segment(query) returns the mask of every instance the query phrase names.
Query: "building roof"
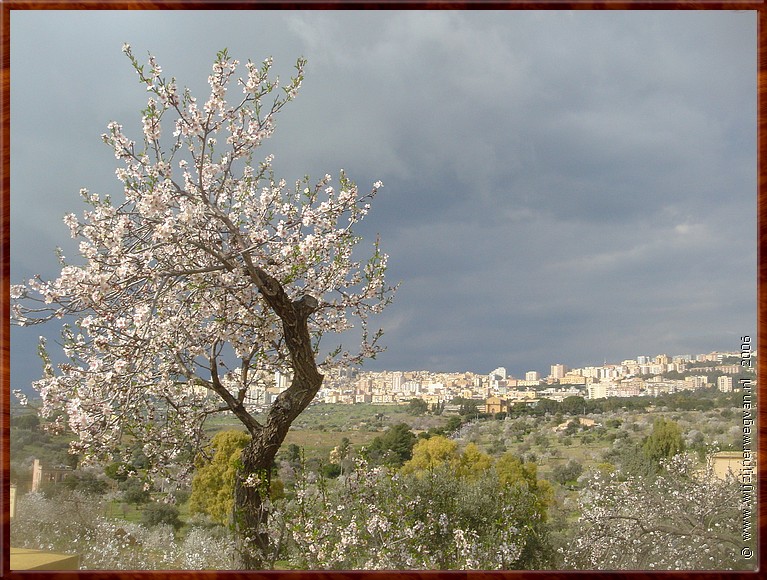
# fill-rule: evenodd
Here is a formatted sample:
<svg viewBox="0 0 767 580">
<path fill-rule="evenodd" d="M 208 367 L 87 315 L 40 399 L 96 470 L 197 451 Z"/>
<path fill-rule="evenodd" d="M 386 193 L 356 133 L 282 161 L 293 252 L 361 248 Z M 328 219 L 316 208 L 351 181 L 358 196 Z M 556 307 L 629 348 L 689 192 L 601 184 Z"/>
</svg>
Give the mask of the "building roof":
<svg viewBox="0 0 767 580">
<path fill-rule="evenodd" d="M 10 547 L 10 570 L 79 570 L 79 555 L 73 554 L 56 553 L 30 549 Z"/>
</svg>

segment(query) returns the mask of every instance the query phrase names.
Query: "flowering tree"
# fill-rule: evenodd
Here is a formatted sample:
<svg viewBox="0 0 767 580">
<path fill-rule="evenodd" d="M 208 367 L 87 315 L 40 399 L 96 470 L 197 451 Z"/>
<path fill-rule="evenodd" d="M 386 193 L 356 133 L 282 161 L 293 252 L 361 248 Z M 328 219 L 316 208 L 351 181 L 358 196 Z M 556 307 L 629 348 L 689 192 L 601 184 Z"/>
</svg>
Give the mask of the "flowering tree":
<svg viewBox="0 0 767 580">
<path fill-rule="evenodd" d="M 162 570 L 185 569 L 228 569 L 237 558 L 230 532 L 223 527 L 190 526 L 181 540 L 170 525 L 160 524 L 149 527 L 138 523 L 111 519 L 104 516 L 105 504 L 103 499 L 76 491 L 66 491 L 51 499 L 35 492 L 21 496 L 18 501 L 17 513 L 11 522 L 10 531 L 15 546 L 36 549 L 80 554 L 80 569 L 130 570 L 135 569 Z"/>
<path fill-rule="evenodd" d="M 524 486 L 503 484 L 491 466 L 478 473 L 463 473 L 444 463 L 424 472 L 405 473 L 385 467 L 370 467 L 364 459 L 357 459 L 355 467 L 350 473 L 329 482 L 300 470 L 297 474 L 294 497 L 275 501 L 274 516 L 270 521 L 275 548 L 283 547 L 281 555 L 298 569 L 428 569 L 524 569 L 547 565 L 546 526 L 531 515 L 535 498 Z"/>
<path fill-rule="evenodd" d="M 744 544 L 753 549 L 752 541 L 744 543 L 742 536 L 741 491 L 739 483 L 734 477 L 722 480 L 716 477 L 711 462 L 701 471 L 689 455 L 682 454 L 663 461 L 660 474 L 656 476 L 632 475 L 623 480 L 616 474 L 593 473 L 586 483 L 579 502 L 581 514 L 576 535 L 565 554 L 565 565 L 578 569 L 746 569 L 754 565 L 741 555 Z"/>
<path fill-rule="evenodd" d="M 257 568 L 268 537 L 260 529 L 268 516 L 261 497 L 268 489 L 271 463 L 291 424 L 315 397 L 329 368 L 357 363 L 378 353 L 380 332 L 368 334 L 368 317 L 390 303 L 394 289 L 385 284 L 386 257 L 375 242 L 370 259 L 359 261 L 352 254 L 360 239 L 352 230 L 366 215 L 380 182 L 363 196 L 341 170 L 338 189 L 332 186 L 329 174 L 313 185 L 307 176 L 292 187 L 274 177 L 271 155 L 257 162 L 255 151 L 273 132 L 275 116 L 296 95 L 302 81 L 305 60 L 297 61 L 297 74 L 280 92 L 279 79 L 270 79 L 271 58 L 260 65 L 246 63 L 247 77 L 236 80 L 242 93 L 230 103 L 225 94 L 239 63 L 220 51 L 209 76 L 210 96 L 203 104 L 165 78 L 153 56 L 141 66 L 127 44 L 124 50 L 150 96 L 143 112 L 143 138 L 139 144 L 127 137 L 120 124 L 112 121 L 103 137 L 121 164 L 115 173 L 124 186 L 124 198 L 117 201 L 81 190 L 89 209 L 80 219 L 71 213 L 65 218 L 85 263 L 71 266 L 62 255 L 60 277 L 49 282 L 37 277 L 12 289 L 14 320 L 23 325 L 59 318 L 72 319 L 61 331 L 66 364 L 54 365 L 41 340 L 45 376 L 35 384 L 43 399 L 42 416 L 58 426 L 68 425 L 79 437 L 72 447 L 88 461 L 116 461 L 130 442 L 141 441 L 153 475 L 178 461 L 183 449 L 198 448 L 204 438 L 203 423 L 214 414 L 233 413 L 251 434 L 236 478 L 234 523 L 243 542 L 244 567 Z M 292 374 L 291 385 L 276 398 L 262 423 L 246 407 L 246 398 L 263 391 L 276 371 Z M 361 348 L 320 354 L 320 338 L 352 328 L 354 320 L 361 326 Z"/>
</svg>

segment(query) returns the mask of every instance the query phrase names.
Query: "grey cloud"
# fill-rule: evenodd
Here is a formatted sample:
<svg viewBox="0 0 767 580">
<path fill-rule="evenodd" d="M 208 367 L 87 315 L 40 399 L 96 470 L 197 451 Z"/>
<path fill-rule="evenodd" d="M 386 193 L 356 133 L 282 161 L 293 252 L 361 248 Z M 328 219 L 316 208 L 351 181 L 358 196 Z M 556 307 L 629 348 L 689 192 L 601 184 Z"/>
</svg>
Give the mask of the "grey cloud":
<svg viewBox="0 0 767 580">
<path fill-rule="evenodd" d="M 383 249 L 391 255 L 390 278 L 404 284 L 394 304 L 378 318 L 390 349 L 370 368 L 433 368 L 485 371 L 503 364 L 519 373 L 560 361 L 572 365 L 665 350 L 693 351 L 728 347 L 729 333 L 755 331 L 756 223 L 755 216 L 756 19 L 753 14 L 712 11 L 644 12 L 556 11 L 306 11 L 26 12 L 12 15 L 12 271 L 26 277 L 33 271 L 54 272 L 53 246 L 73 250 L 60 216 L 80 209 L 79 187 L 119 194 L 114 158 L 98 138 L 111 118 L 136 135 L 146 94 L 119 48 L 129 41 L 140 59 L 151 50 L 167 73 L 200 95 L 215 52 L 225 47 L 241 61 L 273 55 L 280 76 L 288 76 L 298 55 L 310 59 L 300 97 L 279 116 L 276 135 L 263 149 L 275 153 L 277 172 L 290 179 L 346 171 L 365 189 L 380 178 L 385 184 L 360 232 L 368 240 L 380 232 Z"/>
</svg>

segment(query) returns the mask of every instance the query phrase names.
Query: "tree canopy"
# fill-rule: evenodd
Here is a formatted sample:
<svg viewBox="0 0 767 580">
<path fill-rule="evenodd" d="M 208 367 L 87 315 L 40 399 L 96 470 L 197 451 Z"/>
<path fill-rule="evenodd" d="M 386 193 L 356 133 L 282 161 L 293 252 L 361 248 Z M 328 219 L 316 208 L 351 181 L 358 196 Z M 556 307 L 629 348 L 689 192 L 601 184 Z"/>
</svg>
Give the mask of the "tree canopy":
<svg viewBox="0 0 767 580">
<path fill-rule="evenodd" d="M 355 352 L 341 348 L 328 352 L 320 362 L 321 369 L 358 362 L 379 352 L 378 333 L 368 334 L 366 319 L 389 303 L 393 290 L 384 283 L 387 258 L 375 242 L 370 259 L 360 262 L 351 255 L 360 240 L 352 228 L 366 216 L 381 182 L 364 195 L 342 170 L 337 188 L 328 174 L 312 184 L 307 176 L 292 186 L 273 175 L 271 154 L 258 159 L 256 150 L 274 131 L 276 114 L 296 96 L 304 78 L 304 59 L 296 63 L 297 74 L 281 87 L 270 75 L 271 58 L 259 65 L 248 60 L 244 79 L 234 76 L 240 62 L 219 51 L 209 79 L 210 95 L 202 104 L 165 75 L 153 56 L 141 65 L 126 44 L 124 50 L 148 92 L 140 141 L 130 139 L 120 123 L 111 122 L 103 138 L 120 162 L 116 174 L 122 185 L 122 195 L 113 197 L 80 190 L 88 209 L 80 218 L 70 213 L 63 219 L 79 243 L 80 264 L 69 263 L 62 255 L 60 277 L 47 282 L 38 276 L 12 289 L 14 320 L 21 326 L 64 317 L 62 343 L 67 362 L 55 366 L 42 345 L 46 373 L 35 385 L 43 399 L 42 417 L 52 419 L 55 410 L 64 409 L 67 416 L 60 416 L 80 438 L 75 447 L 87 456 L 112 457 L 125 436 L 145 442 L 144 452 L 154 465 L 171 462 L 182 445 L 202 439 L 201 425 L 210 414 L 233 411 L 252 434 L 262 427 L 245 409 L 246 397 L 258 399 L 275 371 L 296 375 L 299 358 L 320 356 L 320 339 L 326 334 L 350 329 L 356 317 L 362 330 L 360 348 Z M 231 82 L 239 86 L 239 96 L 226 90 Z M 307 335 L 298 332 L 305 319 Z"/>
<path fill-rule="evenodd" d="M 416 437 L 406 423 L 400 423 L 393 426 L 383 434 L 374 438 L 367 450 L 367 454 L 370 459 L 377 463 L 381 463 L 392 466 L 399 466 L 412 457 L 413 448 L 416 443 Z"/>
<path fill-rule="evenodd" d="M 205 513 L 218 523 L 227 523 L 232 515 L 234 502 L 234 484 L 241 452 L 250 440 L 250 436 L 246 432 L 233 430 L 218 432 L 211 441 L 207 449 L 207 458 L 202 454 L 197 461 L 197 469 L 192 482 L 192 491 L 189 501 L 189 508 L 191 513 Z"/>
<path fill-rule="evenodd" d="M 252 438 L 243 450 L 235 482 L 236 526 L 262 551 L 268 538 L 256 531 L 268 515 L 255 480 L 269 481 L 269 468 L 293 421 L 315 397 L 329 369 L 357 364 L 380 353 L 380 331 L 369 333 L 368 320 L 391 301 L 395 289 L 385 283 L 387 258 L 375 240 L 362 249 L 355 228 L 368 214 L 371 200 L 383 185 L 379 180 L 364 194 L 342 169 L 335 186 L 329 173 L 314 181 L 307 176 L 291 184 L 274 176 L 272 155 L 258 155 L 258 148 L 274 133 L 276 115 L 296 97 L 304 78 L 305 59 L 297 60 L 295 76 L 282 85 L 271 73 L 273 59 L 245 63 L 244 77 L 235 76 L 240 63 L 223 50 L 218 53 L 208 78 L 209 96 L 200 103 L 187 89 L 179 92 L 175 78 L 166 77 L 153 55 L 140 64 L 127 43 L 123 49 L 148 94 L 139 140 L 132 139 L 119 122 L 110 122 L 102 140 L 114 151 L 122 193 L 114 198 L 82 189 L 80 193 L 89 209 L 80 216 L 68 213 L 63 220 L 79 243 L 80 264 L 69 263 L 60 251 L 61 273 L 52 281 L 37 276 L 11 288 L 13 320 L 21 326 L 65 318 L 60 341 L 66 362 L 56 365 L 43 340 L 40 345 L 45 375 L 34 384 L 42 398 L 41 418 L 58 428 L 66 423 L 77 436 L 71 447 L 87 462 L 111 462 L 138 442 L 149 476 L 185 463 L 190 468 L 193 452 L 206 442 L 205 421 L 224 411 L 237 417 Z M 290 377 L 290 385 L 275 398 L 263 422 L 255 418 L 254 407 L 266 404 L 265 392 L 277 371 Z M 357 348 L 321 348 L 322 337 L 354 329 Z M 260 566 L 255 552 L 244 555 L 246 569 Z"/>
<path fill-rule="evenodd" d="M 661 417 L 654 420 L 652 432 L 645 441 L 642 448 L 643 452 L 646 457 L 654 466 L 659 467 L 662 460 L 671 458 L 684 450 L 684 440 L 681 429 L 676 422 Z"/>
</svg>

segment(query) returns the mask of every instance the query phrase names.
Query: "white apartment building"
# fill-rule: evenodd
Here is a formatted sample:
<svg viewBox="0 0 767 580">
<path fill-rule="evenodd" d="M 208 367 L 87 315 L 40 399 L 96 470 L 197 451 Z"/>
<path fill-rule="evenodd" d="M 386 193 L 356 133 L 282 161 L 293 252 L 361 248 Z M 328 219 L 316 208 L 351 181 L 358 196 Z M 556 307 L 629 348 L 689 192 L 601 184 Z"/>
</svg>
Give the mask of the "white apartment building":
<svg viewBox="0 0 767 580">
<path fill-rule="evenodd" d="M 708 376 L 700 375 L 694 376 L 689 376 L 685 378 L 685 389 L 693 390 L 706 387 L 708 383 Z"/>
<path fill-rule="evenodd" d="M 570 396 L 582 396 L 585 394 L 583 390 L 575 387 L 559 388 L 550 387 L 538 393 L 539 397 L 546 398 L 557 401 L 561 401 Z"/>
<path fill-rule="evenodd" d="M 725 392 L 732 392 L 733 388 L 733 377 L 729 376 L 720 376 L 717 380 L 717 386 L 720 391 Z"/>
<path fill-rule="evenodd" d="M 540 373 L 537 371 L 527 371 L 525 374 L 525 380 L 528 381 L 539 381 L 541 377 L 540 378 Z"/>
<path fill-rule="evenodd" d="M 490 381 L 497 380 L 505 380 L 507 377 L 507 371 L 505 367 L 498 367 L 489 373 L 488 377 Z"/>
<path fill-rule="evenodd" d="M 581 371 L 582 376 L 597 379 L 599 378 L 599 369 L 602 367 L 587 366 L 589 367 L 584 367 Z"/>
<path fill-rule="evenodd" d="M 540 380 L 520 380 L 516 381 L 516 386 L 521 387 L 534 387 L 539 385 L 540 384 Z"/>
</svg>

